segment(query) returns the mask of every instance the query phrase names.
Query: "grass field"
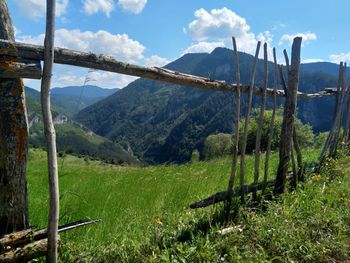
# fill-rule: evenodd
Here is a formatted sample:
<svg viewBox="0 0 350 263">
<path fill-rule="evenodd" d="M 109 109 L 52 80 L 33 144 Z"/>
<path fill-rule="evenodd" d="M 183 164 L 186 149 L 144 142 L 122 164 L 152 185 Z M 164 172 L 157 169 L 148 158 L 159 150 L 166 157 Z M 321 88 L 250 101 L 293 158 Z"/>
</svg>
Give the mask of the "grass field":
<svg viewBox="0 0 350 263">
<path fill-rule="evenodd" d="M 210 221 L 217 211 L 216 207 L 194 212 L 188 208 L 190 203 L 225 189 L 230 172 L 230 158 L 218 159 L 206 162 L 198 162 L 182 165 L 169 165 L 145 167 L 130 167 L 114 166 L 95 161 L 91 161 L 71 156 L 67 156 L 59 159 L 59 169 L 61 209 L 60 224 L 88 218 L 102 220 L 99 224 L 66 233 L 62 235 L 64 246 L 62 255 L 65 260 L 87 257 L 90 253 L 90 261 L 98 254 L 103 258 L 103 254 L 113 254 L 112 249 L 118 247 L 119 254 L 119 258 L 129 262 L 129 254 L 143 253 L 135 248 L 162 238 L 164 230 L 169 237 L 179 231 L 179 223 L 188 220 L 192 221 L 205 217 Z M 46 226 L 48 205 L 46 158 L 46 153 L 40 150 L 31 149 L 28 166 L 28 188 L 29 192 L 31 224 L 39 228 Z M 275 176 L 277 165 L 277 154 L 273 152 L 270 162 L 270 179 Z M 253 156 L 248 156 L 246 164 L 248 177 L 246 181 L 251 182 L 253 170 Z M 306 150 L 305 161 L 312 161 L 317 158 L 319 150 Z M 132 246 L 137 250 L 130 252 Z"/>
</svg>

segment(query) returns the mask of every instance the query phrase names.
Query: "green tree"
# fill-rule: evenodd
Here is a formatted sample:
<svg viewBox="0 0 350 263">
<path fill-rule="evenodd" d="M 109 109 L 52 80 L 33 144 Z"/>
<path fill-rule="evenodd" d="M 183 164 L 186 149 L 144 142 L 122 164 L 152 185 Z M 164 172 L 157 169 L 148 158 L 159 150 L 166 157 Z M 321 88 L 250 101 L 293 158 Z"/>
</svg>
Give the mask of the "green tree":
<svg viewBox="0 0 350 263">
<path fill-rule="evenodd" d="M 224 156 L 230 154 L 232 151 L 232 143 L 231 136 L 230 134 L 218 133 L 220 134 L 211 135 L 206 138 L 204 144 L 203 155 L 206 160 L 207 160 Z"/>
</svg>

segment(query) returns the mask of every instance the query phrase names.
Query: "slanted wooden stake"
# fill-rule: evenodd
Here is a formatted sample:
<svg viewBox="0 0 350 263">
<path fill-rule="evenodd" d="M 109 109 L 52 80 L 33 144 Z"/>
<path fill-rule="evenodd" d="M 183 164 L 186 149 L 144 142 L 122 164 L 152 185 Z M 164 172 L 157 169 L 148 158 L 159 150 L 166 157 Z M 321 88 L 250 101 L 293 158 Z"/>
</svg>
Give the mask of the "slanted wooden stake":
<svg viewBox="0 0 350 263">
<path fill-rule="evenodd" d="M 233 152 L 232 157 L 231 174 L 229 179 L 227 191 L 228 193 L 227 211 L 228 213 L 231 205 L 234 184 L 235 184 L 236 171 L 238 152 L 239 138 L 239 134 L 240 126 L 239 128 L 240 120 L 240 102 L 241 98 L 240 89 L 240 72 L 238 56 L 238 52 L 235 38 L 233 36 L 232 38 L 234 54 L 234 60 L 236 71 L 236 83 L 238 88 L 236 94 L 235 93 L 236 115 L 235 125 L 234 129 L 235 129 L 233 137 Z"/>
<path fill-rule="evenodd" d="M 255 58 L 251 74 L 249 91 L 248 96 L 246 110 L 244 127 L 244 131 L 242 145 L 241 149 L 240 168 L 240 185 L 242 190 L 241 195 L 241 199 L 243 203 L 244 201 L 244 195 L 245 195 L 243 186 L 245 182 L 245 154 L 247 143 L 248 131 L 248 127 L 250 119 L 251 108 L 252 100 L 253 90 L 255 79 L 255 75 L 258 61 L 258 57 L 261 44 L 260 40 L 257 44 L 256 52 L 255 54 Z"/>
<path fill-rule="evenodd" d="M 303 175 L 303 171 L 304 167 L 303 165 L 302 154 L 298 138 L 296 128 L 296 127 L 294 124 L 293 131 L 293 143 L 294 149 L 296 153 L 297 165 L 298 168 L 297 173 L 297 178 L 298 180 L 302 180 Z"/>
<path fill-rule="evenodd" d="M 264 172 L 264 184 L 265 186 L 267 181 L 269 170 L 269 159 L 270 157 L 272 140 L 274 135 L 274 127 L 276 111 L 277 99 L 276 92 L 275 92 L 273 96 L 272 114 L 270 123 L 267 147 L 265 159 Z M 276 52 L 275 48 L 273 48 L 274 66 L 274 77 L 273 81 L 274 91 L 278 91 L 277 90 L 277 74 L 278 68 L 276 56 Z M 264 187 L 263 191 L 263 195 L 264 194 L 266 187 Z"/>
<path fill-rule="evenodd" d="M 290 69 L 288 73 L 288 90 L 285 103 L 283 117 L 280 146 L 279 157 L 279 162 L 274 193 L 276 194 L 280 194 L 284 192 L 285 185 L 288 168 L 291 156 L 292 138 L 294 122 L 294 117 L 296 109 L 297 92 L 298 88 L 299 80 L 300 56 L 302 37 L 296 37 L 293 41 L 292 50 L 292 54 L 291 65 Z"/>
<path fill-rule="evenodd" d="M 341 83 L 343 67 L 343 62 L 341 62 L 339 66 L 339 74 L 337 90 L 335 106 L 335 110 L 334 115 L 332 127 L 328 135 L 325 143 L 323 146 L 319 159 L 319 165 L 318 169 L 320 169 L 325 157 L 327 156 L 327 152 L 328 150 L 331 146 L 336 128 L 338 120 L 338 107 L 339 97 L 341 93 Z"/>
<path fill-rule="evenodd" d="M 347 88 L 347 101 L 345 109 L 346 109 L 346 121 L 345 123 L 343 136 L 342 141 L 344 144 L 345 147 L 348 143 L 349 136 L 350 120 L 350 88 L 349 90 L 347 79 L 345 79 Z M 345 69 L 346 71 L 346 66 Z"/>
<path fill-rule="evenodd" d="M 41 85 L 41 101 L 45 135 L 47 148 L 49 179 L 49 194 L 50 192 L 49 205 L 48 232 L 48 247 L 47 260 L 52 263 L 57 262 L 58 232 L 59 206 L 59 196 L 58 171 L 56 149 L 56 138 L 55 129 L 53 124 L 50 103 L 50 90 L 52 71 L 54 56 L 54 43 L 55 21 L 55 0 L 47 0 L 46 32 L 45 37 L 45 52 L 43 74 Z"/>
<path fill-rule="evenodd" d="M 329 156 L 334 157 L 336 153 L 340 134 L 340 132 L 342 124 L 342 112 L 345 101 L 346 88 L 345 85 L 345 67 L 346 63 L 341 69 L 340 80 L 339 79 L 340 87 L 340 92 L 338 100 L 336 117 L 335 122 L 335 128 L 333 132 L 332 140 L 330 141 L 330 145 Z"/>
<path fill-rule="evenodd" d="M 255 152 L 255 156 L 254 177 L 254 183 L 257 184 L 259 179 L 260 173 L 260 153 L 261 137 L 263 124 L 264 120 L 264 116 L 266 103 L 266 91 L 268 84 L 268 62 L 267 47 L 267 43 L 265 43 L 264 46 L 264 84 L 262 96 L 261 101 L 260 111 L 257 130 L 256 133 Z M 256 199 L 256 192 L 253 192 L 253 199 Z"/>
</svg>

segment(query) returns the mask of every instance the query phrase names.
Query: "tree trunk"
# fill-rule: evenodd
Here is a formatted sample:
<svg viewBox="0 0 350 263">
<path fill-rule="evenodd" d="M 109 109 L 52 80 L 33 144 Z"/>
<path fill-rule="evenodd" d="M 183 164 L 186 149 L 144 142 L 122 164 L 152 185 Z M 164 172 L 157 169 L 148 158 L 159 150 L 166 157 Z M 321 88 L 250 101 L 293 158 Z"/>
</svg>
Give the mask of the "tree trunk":
<svg viewBox="0 0 350 263">
<path fill-rule="evenodd" d="M 6 233 L 22 230 L 28 228 L 29 222 L 27 193 L 25 172 L 26 172 L 27 151 L 28 131 L 26 112 L 24 97 L 24 85 L 21 79 L 2 79 L 0 81 L 0 174 L 0 236 Z M 14 41 L 14 32 L 7 6 L 6 1 L 0 0 L 0 38 Z"/>
</svg>

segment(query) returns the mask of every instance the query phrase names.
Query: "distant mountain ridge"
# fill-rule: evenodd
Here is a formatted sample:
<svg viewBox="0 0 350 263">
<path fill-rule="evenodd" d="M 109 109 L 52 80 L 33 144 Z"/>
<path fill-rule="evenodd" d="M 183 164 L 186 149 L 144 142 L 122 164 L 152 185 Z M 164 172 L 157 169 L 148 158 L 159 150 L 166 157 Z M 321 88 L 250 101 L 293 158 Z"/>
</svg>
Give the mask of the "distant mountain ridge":
<svg viewBox="0 0 350 263">
<path fill-rule="evenodd" d="M 57 139 L 57 147 L 58 151 L 71 153 L 71 154 L 87 156 L 94 158 L 101 159 L 107 162 L 120 164 L 124 163 L 131 164 L 135 164 L 140 162 L 132 154 L 129 149 L 125 150 L 122 146 L 107 139 L 97 135 L 86 127 L 65 114 L 61 111 L 61 107 L 56 105 L 54 99 L 53 101 L 52 109 L 53 121 L 56 129 Z M 25 87 L 27 111 L 28 113 L 28 121 L 30 132 L 29 145 L 36 147 L 44 147 L 45 143 L 40 102 L 40 92 L 37 91 L 28 87 Z M 54 94 L 53 97 L 57 95 Z"/>
<path fill-rule="evenodd" d="M 136 154 L 143 160 L 150 163 L 179 162 L 189 161 L 193 149 L 202 150 L 204 139 L 211 134 L 222 132 L 231 134 L 235 117 L 234 106 L 234 93 L 218 92 L 182 87 L 178 85 L 144 79 L 138 79 L 120 91 L 86 108 L 77 114 L 77 120 L 92 129 L 95 133 L 120 143 L 128 143 Z M 177 71 L 224 81 L 231 83 L 235 82 L 235 70 L 233 62 L 233 51 L 225 48 L 216 48 L 212 53 L 188 54 L 168 64 L 166 68 Z M 320 62 L 302 65 L 299 90 L 306 92 L 316 92 L 323 88 L 335 86 L 338 68 L 336 64 Z M 316 132 L 329 129 L 331 123 L 334 98 L 328 97 L 305 101 L 298 100 L 298 117 L 304 122 L 311 124 Z M 245 53 L 239 53 L 239 59 L 241 71 L 241 80 L 243 84 L 248 84 L 252 65 L 254 57 Z M 259 60 L 255 85 L 262 86 L 263 82 L 263 61 Z M 273 73 L 273 64 L 269 62 L 269 86 L 272 87 Z M 254 96 L 253 105 L 258 106 L 261 98 Z M 246 109 L 243 101 L 242 106 L 242 113 Z M 278 104 L 281 105 L 281 97 Z M 270 99 L 267 105 L 271 105 Z M 244 100 L 246 95 L 242 95 Z"/>
</svg>

